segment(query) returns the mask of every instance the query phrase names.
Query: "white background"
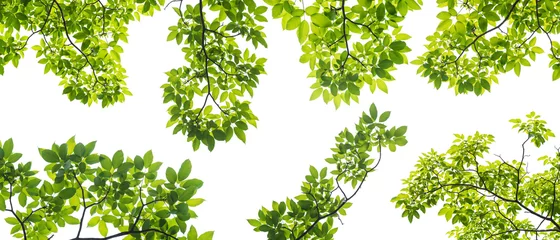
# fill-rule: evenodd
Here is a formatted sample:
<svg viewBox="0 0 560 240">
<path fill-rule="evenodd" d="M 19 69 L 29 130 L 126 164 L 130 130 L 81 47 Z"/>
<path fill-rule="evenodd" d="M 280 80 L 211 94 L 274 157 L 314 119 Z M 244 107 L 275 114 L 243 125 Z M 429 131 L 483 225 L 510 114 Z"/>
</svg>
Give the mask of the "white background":
<svg viewBox="0 0 560 240">
<path fill-rule="evenodd" d="M 390 124 L 408 126 L 408 145 L 393 153 L 386 152 L 377 171 L 370 175 L 361 191 L 353 200 L 354 204 L 335 237 L 340 240 L 357 239 L 447 239 L 446 233 L 452 226 L 436 214 L 439 209 L 433 209 L 411 224 L 401 216 L 402 211 L 394 208 L 390 200 L 402 188 L 401 181 L 413 167 L 420 154 L 434 148 L 443 152 L 450 144 L 454 133 L 470 134 L 477 130 L 495 135 L 498 143 L 494 144 L 491 153 L 499 153 L 510 160 L 520 156 L 520 144 L 524 137 L 515 133 L 507 121 L 534 110 L 548 120 L 550 128 L 560 131 L 560 115 L 558 111 L 560 84 L 552 82 L 547 56 L 539 56 L 534 67 L 522 69 L 520 79 L 512 74 L 500 76 L 500 85 L 493 85 L 492 92 L 481 97 L 470 96 L 455 96 L 444 84 L 439 92 L 423 78 L 416 75 L 416 66 L 401 66 L 395 74 L 397 81 L 389 83 L 389 96 L 379 91 L 373 96 L 364 88 L 359 103 L 341 107 L 337 112 L 332 105 L 326 105 L 320 100 L 309 102 L 312 80 L 306 78 L 309 71 L 308 66 L 298 62 L 300 51 L 295 32 L 281 31 L 280 21 L 274 20 L 265 25 L 269 49 L 259 49 L 258 55 L 269 59 L 266 66 L 268 75 L 261 77 L 251 108 L 259 118 L 258 128 L 247 131 L 247 145 L 237 140 L 224 144 L 220 142 L 211 154 L 203 146 L 195 153 L 183 135 L 172 135 L 172 130 L 164 128 L 168 118 L 160 87 L 167 79 L 163 73 L 184 63 L 180 47 L 173 42 L 166 42 L 167 27 L 176 21 L 172 9 L 130 25 L 129 42 L 121 59 L 129 77 L 127 83 L 134 95 L 121 104 L 105 109 L 98 106 L 87 107 L 77 102 L 69 102 L 53 74 L 43 75 L 43 66 L 38 64 L 31 51 L 17 69 L 7 66 L 5 75 L 0 78 L 0 137 L 2 141 L 12 137 L 15 143 L 15 151 L 24 153 L 23 161 L 34 161 L 34 169 L 40 169 L 44 166 L 36 147 L 49 147 L 53 142 L 62 143 L 75 134 L 79 142 L 98 141 L 96 152 L 110 154 L 121 148 L 128 156 L 141 155 L 152 148 L 156 160 L 164 162 L 162 170 L 169 166 L 179 168 L 179 163 L 188 158 L 194 162 L 192 175 L 206 182 L 196 196 L 207 200 L 195 210 L 200 217 L 192 221 L 199 231 L 215 230 L 215 239 L 266 239 L 265 233 L 254 233 L 245 219 L 257 217 L 257 211 L 262 205 L 269 207 L 273 200 L 280 201 L 298 194 L 300 185 L 311 164 L 320 168 L 328 164 L 323 159 L 331 155 L 329 148 L 334 147 L 334 136 L 345 127 L 352 128 L 362 111 L 366 111 L 371 102 L 375 102 L 380 111 L 391 110 Z M 408 55 L 410 61 L 424 51 L 425 37 L 433 31 L 439 22 L 435 17 L 438 10 L 431 1 L 426 1 L 422 11 L 411 13 L 404 22 L 403 31 L 414 37 L 407 42 L 414 51 Z M 75 236 L 75 228 L 68 228 L 55 235 L 54 239 L 65 239 Z M 10 239 L 8 224 L 1 224 L 0 236 Z M 549 153 L 553 152 L 552 143 L 560 144 L 556 138 L 542 149 Z M 97 237 L 96 233 L 84 236 Z M 95 233 L 95 228 L 85 233 Z"/>
</svg>

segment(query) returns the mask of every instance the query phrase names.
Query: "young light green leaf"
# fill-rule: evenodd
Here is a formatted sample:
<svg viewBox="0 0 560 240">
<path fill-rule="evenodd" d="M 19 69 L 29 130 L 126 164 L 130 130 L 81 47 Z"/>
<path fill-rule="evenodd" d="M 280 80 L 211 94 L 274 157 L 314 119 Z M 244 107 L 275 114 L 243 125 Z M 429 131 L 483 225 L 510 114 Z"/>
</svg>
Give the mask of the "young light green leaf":
<svg viewBox="0 0 560 240">
<path fill-rule="evenodd" d="M 307 39 L 309 32 L 309 25 L 307 21 L 303 20 L 299 25 L 297 32 L 298 39 L 300 44 L 303 44 Z"/>
<path fill-rule="evenodd" d="M 311 16 L 311 19 L 312 23 L 320 27 L 328 27 L 332 25 L 332 24 L 331 20 L 321 13 L 316 13 Z"/>
<path fill-rule="evenodd" d="M 191 161 L 188 159 L 184 161 L 181 166 L 178 173 L 178 179 L 179 181 L 183 181 L 185 179 L 190 175 L 192 167 Z"/>
<path fill-rule="evenodd" d="M 199 240 L 211 240 L 213 239 L 213 235 L 214 231 L 209 231 L 207 232 L 206 232 L 200 235 L 198 239 Z"/>
</svg>

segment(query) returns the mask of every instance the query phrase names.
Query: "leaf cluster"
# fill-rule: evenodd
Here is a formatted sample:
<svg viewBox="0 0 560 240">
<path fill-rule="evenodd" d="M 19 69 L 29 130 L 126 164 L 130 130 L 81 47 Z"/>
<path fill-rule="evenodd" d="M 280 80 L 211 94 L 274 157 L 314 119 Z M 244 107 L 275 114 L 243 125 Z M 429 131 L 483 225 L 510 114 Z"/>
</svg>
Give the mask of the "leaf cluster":
<svg viewBox="0 0 560 240">
<path fill-rule="evenodd" d="M 102 154 L 93 153 L 96 141 L 86 144 L 76 143 L 73 136 L 65 144 L 53 144 L 51 148 L 39 149 L 41 157 L 47 164 L 44 170 L 49 179 L 43 180 L 36 177 L 37 171 L 31 169 L 31 162 L 17 163 L 23 154 L 13 152 L 13 141 L 9 139 L 0 145 L 0 210 L 10 212 L 11 216 L 5 219 L 8 224 L 13 225 L 10 232 L 16 239 L 50 239 L 65 225 L 78 225 L 78 231 L 74 239 L 90 239 L 81 235 L 84 226 L 97 228 L 103 239 L 122 237 L 126 239 L 160 239 L 165 238 L 191 240 L 205 240 L 212 239 L 213 232 L 206 232 L 199 236 L 192 225 L 187 229 L 187 221 L 198 216 L 192 209 L 202 203 L 203 199 L 193 197 L 202 185 L 202 181 L 194 178 L 188 179 L 191 169 L 191 160 L 184 161 L 177 172 L 171 168 L 166 169 L 166 179 L 158 179 L 158 171 L 163 162 L 153 161 L 153 155 L 151 151 L 146 152 L 143 156 L 125 157 L 122 151 L 115 152 L 112 157 Z M 12 203 L 17 198 L 19 207 Z"/>
<path fill-rule="evenodd" d="M 268 239 L 280 240 L 285 239 L 295 240 L 306 239 L 332 239 L 337 230 L 334 224 L 334 218 L 346 215 L 346 210 L 353 204 L 349 201 L 357 194 L 369 173 L 373 172 L 380 162 L 383 148 L 387 148 L 391 151 L 395 151 L 397 146 L 404 146 L 407 142 L 405 135 L 407 126 L 395 127 L 386 127 L 385 122 L 390 117 L 390 111 L 384 112 L 378 116 L 377 107 L 372 103 L 368 114 L 364 112 L 355 127 L 355 131 L 344 130 L 336 136 L 336 147 L 332 148 L 333 156 L 324 160 L 332 166 L 330 172 L 326 166 L 319 170 L 313 166 L 309 167 L 310 174 L 306 175 L 301 187 L 302 194 L 279 202 L 273 201 L 271 210 L 262 206 L 258 213 L 258 219 L 248 219 L 249 224 L 253 226 L 256 232 L 266 232 Z M 375 160 L 370 154 L 374 148 L 379 155 Z"/>
<path fill-rule="evenodd" d="M 543 36 L 548 43 L 550 66 L 553 70 L 552 79 L 557 80 L 560 76 L 560 44 L 550 36 L 559 33 L 558 14 L 560 10 L 560 3 L 554 0 L 500 1 L 496 0 L 471 2 L 467 1 L 445 0 L 437 0 L 438 7 L 446 9 L 437 15 L 440 22 L 433 34 L 427 37 L 426 52 L 411 63 L 419 65 L 418 73 L 424 77 L 429 78 L 429 82 L 434 84 L 435 88 L 439 89 L 442 83 L 447 83 L 450 88 L 454 88 L 456 94 L 465 94 L 471 92 L 480 95 L 491 89 L 491 85 L 498 82 L 498 75 L 512 71 L 519 77 L 522 67 L 527 67 L 531 65 L 530 61 L 536 61 L 536 55 L 546 52 L 537 43 L 537 36 Z"/>
<path fill-rule="evenodd" d="M 309 77 L 316 79 L 312 87 L 311 101 L 322 96 L 325 103 L 333 101 L 336 108 L 340 106 L 341 101 L 350 104 L 351 100 L 358 102 L 358 97 L 362 88 L 367 84 L 372 94 L 378 87 L 382 92 L 388 93 L 386 82 L 395 79 L 390 73 L 396 69 L 396 65 L 408 63 L 406 53 L 411 51 L 405 41 L 411 36 L 400 32 L 402 28 L 399 24 L 410 10 L 419 10 L 423 1 L 411 0 L 397 0 L 383 1 L 361 0 L 352 5 L 345 0 L 339 1 L 320 0 L 314 1 L 309 5 L 300 7 L 292 0 L 266 0 L 267 5 L 272 6 L 272 18 L 281 18 L 283 30 L 296 30 L 298 39 L 302 46 L 303 53 L 300 58 L 300 63 L 308 63 L 311 70 Z"/>
<path fill-rule="evenodd" d="M 515 127 L 528 138 L 521 144 L 522 153 L 519 159 L 507 160 L 500 155 L 493 155 L 498 159 L 484 161 L 494 140 L 493 135 L 477 133 L 467 137 L 461 134 L 455 134 L 456 138 L 447 152 L 439 153 L 434 150 L 423 154 L 418 161 L 416 168 L 404 182 L 405 186 L 399 195 L 392 199 L 397 208 L 403 208 L 403 217 L 407 217 L 410 222 L 420 217 L 420 212 L 425 213 L 427 208 L 440 206 L 439 214 L 455 225 L 454 229 L 448 232 L 449 236 L 458 239 L 556 239 L 560 230 L 560 226 L 557 220 L 560 213 L 557 190 L 560 173 L 560 149 L 552 156 L 544 156 L 537 159 L 544 163 L 545 168 L 543 172 L 529 173 L 527 148 L 526 144 L 530 141 L 537 148 L 554 136 L 550 129 L 545 128 L 545 120 L 540 120 L 538 115 L 533 112 L 527 115 L 527 120 L 511 119 Z"/>
</svg>

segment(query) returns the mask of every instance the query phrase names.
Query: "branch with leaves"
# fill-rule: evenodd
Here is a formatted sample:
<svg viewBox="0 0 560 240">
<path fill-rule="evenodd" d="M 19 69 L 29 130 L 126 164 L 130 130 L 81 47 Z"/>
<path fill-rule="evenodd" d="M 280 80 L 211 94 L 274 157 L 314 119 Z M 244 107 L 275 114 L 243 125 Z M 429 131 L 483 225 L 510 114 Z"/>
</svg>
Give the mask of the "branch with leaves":
<svg viewBox="0 0 560 240">
<path fill-rule="evenodd" d="M 358 103 L 358 97 L 362 88 L 367 84 L 372 94 L 378 87 L 382 92 L 388 93 L 386 82 L 395 80 L 391 73 L 396 69 L 395 65 L 408 63 L 406 53 L 411 51 L 404 41 L 411 37 L 399 31 L 403 28 L 399 24 L 405 17 L 409 11 L 420 10 L 421 1 L 411 0 L 398 0 L 382 1 L 360 0 L 351 5 L 348 1 L 314 1 L 310 4 L 302 4 L 300 8 L 293 0 L 264 0 L 272 9 L 272 17 L 277 18 L 282 18 L 282 28 L 288 30 L 296 30 L 298 39 L 302 47 L 303 53 L 300 58 L 300 63 L 308 63 L 311 70 L 309 77 L 315 78 L 315 83 L 310 87 L 314 90 L 311 96 L 311 100 L 317 99 L 322 95 L 325 103 L 333 102 L 337 109 L 342 101 L 349 105 L 352 100 Z M 306 20 L 307 15 L 311 21 Z"/>
<path fill-rule="evenodd" d="M 40 35 L 39 43 L 31 47 L 35 51 L 40 63 L 45 65 L 45 73 L 51 72 L 62 79 L 63 92 L 71 100 L 76 100 L 89 105 L 101 101 L 102 108 L 125 100 L 125 95 L 132 95 L 126 86 L 126 72 L 121 64 L 122 42 L 127 42 L 128 23 L 139 20 L 142 14 L 152 16 L 155 12 L 174 4 L 179 6 L 172 8 L 179 17 L 177 25 L 169 27 L 170 33 L 167 40 L 175 40 L 185 53 L 186 65 L 167 72 L 169 82 L 163 85 L 165 103 L 173 103 L 168 112 L 171 116 L 167 127 L 174 126 L 173 134 L 181 132 L 192 142 L 195 150 L 202 144 L 207 145 L 209 150 L 213 150 L 216 141 L 229 141 L 234 134 L 245 143 L 245 132 L 250 124 L 255 126 L 258 119 L 249 108 L 250 102 L 246 100 L 253 96 L 253 90 L 258 84 L 258 75 L 265 74 L 264 65 L 266 59 L 257 57 L 247 49 L 243 52 L 238 45 L 238 40 L 242 38 L 253 43 L 254 47 L 262 46 L 267 47 L 263 27 L 258 23 L 268 21 L 262 14 L 268 10 L 266 6 L 257 6 L 254 1 L 225 2 L 221 1 L 201 1 L 193 5 L 177 0 L 168 2 L 164 8 L 165 0 L 113 1 L 72 1 L 49 0 L 45 1 L 8 1 L 0 9 L 0 22 L 5 23 L 0 30 L 0 41 L 8 44 L 0 54 L 0 75 L 4 73 L 4 66 L 11 61 L 16 68 L 33 36 Z M 208 21 L 207 11 L 218 12 L 218 17 Z M 204 96 L 200 106 L 194 107 L 199 96 Z M 28 35 L 22 34 L 26 30 Z"/>
<path fill-rule="evenodd" d="M 140 16 L 135 3 L 104 3 L 98 0 L 88 1 L 71 1 L 50 0 L 46 1 L 7 1 L 5 6 L 0 9 L 0 22 L 5 23 L 0 31 L 0 39 L 9 43 L 5 51 L 0 53 L 4 58 L 0 63 L 0 75 L 4 73 L 4 66 L 11 62 L 15 67 L 19 67 L 19 61 L 24 55 L 33 36 L 41 35 L 37 45 L 33 45 L 31 49 L 35 50 L 40 64 L 45 64 L 44 73 L 51 72 L 62 79 L 60 85 L 64 87 L 63 94 L 68 95 L 69 100 L 76 100 L 89 105 L 101 101 L 101 106 L 106 107 L 115 103 L 124 101 L 126 95 L 131 95 L 126 86 L 125 79 L 125 71 L 120 62 L 120 54 L 124 52 L 120 44 L 127 41 L 127 29 L 124 24 L 132 20 L 138 20 Z M 13 36 L 15 40 L 8 40 Z M 22 34 L 29 31 L 31 34 Z"/>
<path fill-rule="evenodd" d="M 541 34 L 547 37 L 550 62 L 553 71 L 551 79 L 556 80 L 560 78 L 560 44 L 551 37 L 552 34 L 558 34 L 560 30 L 559 20 L 560 2 L 552 0 L 511 0 L 509 1 L 489 1 L 473 3 L 468 1 L 447 1 L 438 3 L 440 8 L 447 8 L 446 12 L 442 11 L 436 16 L 441 20 L 434 34 L 428 37 L 427 51 L 411 63 L 419 65 L 418 73 L 429 78 L 429 83 L 433 83 L 436 89 L 440 88 L 442 83 L 448 83 L 450 88 L 454 88 L 456 94 L 466 94 L 470 92 L 480 95 L 491 89 L 491 85 L 498 82 L 498 75 L 513 70 L 516 75 L 520 75 L 522 67 L 531 66 L 530 60 L 535 61 L 537 54 L 545 53 L 543 49 L 537 45 L 537 36 Z"/>
<path fill-rule="evenodd" d="M 312 239 L 332 239 L 337 229 L 334 225 L 334 219 L 346 215 L 346 210 L 353 204 L 349 201 L 354 198 L 360 190 L 368 175 L 376 169 L 381 160 L 383 148 L 387 148 L 391 151 L 395 151 L 397 146 L 404 146 L 407 142 L 405 135 L 407 127 L 387 127 L 385 123 L 391 115 L 389 111 L 383 113 L 378 116 L 377 108 L 373 103 L 369 110 L 369 114 L 363 113 L 356 127 L 356 132 L 352 132 L 346 129 L 335 138 L 337 142 L 331 158 L 327 158 L 326 162 L 335 166 L 328 175 L 328 168 L 324 167 L 320 170 L 310 165 L 310 175 L 305 176 L 306 181 L 301 186 L 302 194 L 292 199 L 288 198 L 284 201 L 272 203 L 272 209 L 262 208 L 258 213 L 258 219 L 248 219 L 249 224 L 253 226 L 256 232 L 267 232 L 268 239 L 280 240 L 285 239 L 295 240 Z M 375 149 L 378 155 L 376 160 L 368 153 Z"/>
<path fill-rule="evenodd" d="M 403 217 L 407 217 L 410 222 L 420 217 L 419 211 L 425 212 L 428 207 L 442 206 L 438 213 L 457 226 L 447 234 L 457 239 L 467 238 L 474 239 L 552 239 L 560 233 L 559 208 L 557 201 L 558 180 L 560 176 L 560 149 L 556 149 L 554 156 L 544 156 L 539 158 L 547 168 L 542 172 L 530 174 L 527 169 L 528 165 L 527 143 L 531 143 L 538 148 L 542 146 L 550 137 L 554 137 L 553 132 L 545 126 L 546 122 L 533 112 L 527 115 L 528 120 L 514 119 L 510 120 L 519 132 L 527 136 L 521 145 L 521 156 L 516 160 L 506 160 L 500 155 L 494 155 L 499 159 L 492 161 L 481 161 L 489 152 L 489 145 L 495 141 L 493 135 L 477 133 L 467 137 L 457 133 L 453 144 L 446 153 L 439 153 L 433 150 L 421 156 L 416 168 L 404 182 L 405 186 L 399 195 L 392 199 L 396 206 L 403 209 Z"/>
<path fill-rule="evenodd" d="M 126 239 L 155 239 L 164 238 L 184 240 L 211 240 L 213 235 L 212 231 L 198 235 L 195 227 L 191 225 L 187 232 L 187 221 L 198 216 L 192 209 L 202 203 L 203 199 L 193 197 L 203 183 L 197 179 L 188 179 L 192 168 L 190 160 L 183 161 L 177 173 L 173 168 L 167 168 L 165 180 L 156 178 L 162 162 L 154 162 L 152 152 L 148 151 L 143 156 L 127 157 L 119 150 L 111 158 L 103 154 L 93 153 L 96 141 L 86 144 L 76 143 L 73 136 L 65 143 L 58 145 L 54 143 L 50 149 L 39 149 L 42 159 L 47 162 L 45 169 L 49 179 L 43 181 L 35 176 L 38 171 L 31 170 L 31 162 L 17 163 L 23 154 L 13 152 L 13 141 L 9 139 L 0 145 L 0 210 L 10 212 L 12 216 L 5 219 L 8 224 L 13 225 L 11 232 L 16 239 L 51 239 L 56 235 L 59 227 L 63 227 L 67 224 L 79 226 L 74 240 L 111 239 L 122 237 Z M 83 237 L 82 231 L 87 222 L 87 227 L 96 227 L 102 237 Z M 20 209 L 13 203 L 16 198 Z"/>
<path fill-rule="evenodd" d="M 201 143 L 207 146 L 210 151 L 214 149 L 216 141 L 229 141 L 235 135 L 244 142 L 246 141 L 245 133 L 249 124 L 255 127 L 258 119 L 252 112 L 250 108 L 250 102 L 246 100 L 247 95 L 252 97 L 254 88 L 258 86 L 258 76 L 265 73 L 264 66 L 266 59 L 258 58 L 247 49 L 242 52 L 237 43 L 240 37 L 252 42 L 254 47 L 262 46 L 267 47 L 262 26 L 257 23 L 267 20 L 262 14 L 268 9 L 264 6 L 257 6 L 254 1 L 239 1 L 235 2 L 221 1 L 198 1 L 198 4 L 187 4 L 181 0 L 172 2 L 178 7 L 172 7 L 179 17 L 177 25 L 169 27 L 168 41 L 175 40 L 178 45 L 182 45 L 188 65 L 168 71 L 168 83 L 162 84 L 164 103 L 172 103 L 168 111 L 172 118 L 168 121 L 167 127 L 174 126 L 173 133 L 182 132 L 192 144 L 193 149 L 197 150 Z M 206 8 L 217 13 L 218 17 L 208 20 Z M 195 99 L 200 98 L 203 103 L 195 107 L 200 101 Z"/>
</svg>

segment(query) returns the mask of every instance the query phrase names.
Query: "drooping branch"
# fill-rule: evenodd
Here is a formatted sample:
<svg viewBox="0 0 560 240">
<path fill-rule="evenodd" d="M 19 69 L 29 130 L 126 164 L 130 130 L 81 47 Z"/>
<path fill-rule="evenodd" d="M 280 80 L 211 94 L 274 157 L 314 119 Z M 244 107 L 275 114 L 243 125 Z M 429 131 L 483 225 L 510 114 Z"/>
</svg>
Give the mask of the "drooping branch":
<svg viewBox="0 0 560 240">
<path fill-rule="evenodd" d="M 67 23 L 63 10 L 61 6 L 57 1 L 58 0 L 53 0 L 53 2 L 57 7 L 60 13 L 61 19 L 62 19 L 66 37 L 69 42 L 85 59 L 85 60 L 90 67 L 95 80 L 93 85 L 92 88 L 94 88 L 99 81 L 97 76 L 96 71 L 93 65 L 90 61 L 88 56 L 73 42 L 69 34 L 69 29 L 68 31 Z"/>
</svg>

